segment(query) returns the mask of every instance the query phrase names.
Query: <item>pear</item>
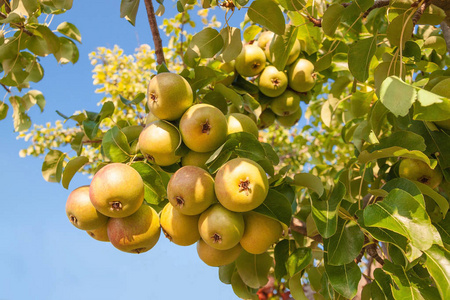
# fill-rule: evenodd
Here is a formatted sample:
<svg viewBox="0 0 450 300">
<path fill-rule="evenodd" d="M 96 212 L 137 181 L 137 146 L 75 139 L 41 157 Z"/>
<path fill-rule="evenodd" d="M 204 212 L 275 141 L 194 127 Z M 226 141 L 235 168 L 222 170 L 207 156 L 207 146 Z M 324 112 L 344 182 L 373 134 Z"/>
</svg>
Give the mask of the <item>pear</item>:
<svg viewBox="0 0 450 300">
<path fill-rule="evenodd" d="M 152 114 L 159 119 L 170 120 L 178 120 L 182 115 L 193 103 L 193 92 L 188 82 L 180 75 L 172 73 L 160 73 L 152 78 L 148 86 L 147 95 L 148 106 Z"/>
<path fill-rule="evenodd" d="M 300 96 L 296 93 L 291 90 L 286 90 L 285 92 L 271 101 L 270 106 L 271 110 L 277 115 L 280 116 L 287 116 L 291 115 L 296 112 L 299 108 L 300 102 Z"/>
<path fill-rule="evenodd" d="M 235 60 L 235 67 L 237 72 L 244 77 L 252 77 L 257 75 L 262 72 L 265 67 L 266 61 L 266 57 L 262 49 L 256 45 L 252 44 L 248 44 L 243 47 L 241 52 Z"/>
<path fill-rule="evenodd" d="M 310 90 L 314 87 L 315 83 L 314 65 L 308 60 L 301 58 L 296 61 L 290 66 L 288 71 L 289 87 L 298 92 L 306 92 Z"/>
<path fill-rule="evenodd" d="M 238 244 L 230 249 L 224 250 L 219 250 L 211 247 L 207 244 L 201 239 L 197 242 L 197 252 L 200 259 L 205 263 L 210 266 L 217 267 L 226 265 L 231 263 L 238 258 L 242 251 L 242 247 Z"/>
<path fill-rule="evenodd" d="M 211 156 L 214 152 L 215 151 L 207 152 L 196 152 L 191 150 L 186 154 L 182 157 L 181 162 L 182 166 L 196 166 L 201 168 L 205 170 L 207 170 L 206 162 Z"/>
<path fill-rule="evenodd" d="M 244 234 L 240 242 L 243 249 L 252 254 L 261 254 L 265 252 L 271 245 L 278 241 L 282 234 L 283 230 L 281 225 L 278 221 L 258 213 L 252 211 L 244 213 L 244 217 L 245 227 Z"/>
<path fill-rule="evenodd" d="M 98 212 L 91 202 L 89 195 L 89 186 L 82 186 L 72 191 L 67 199 L 66 204 L 65 210 L 70 222 L 76 227 L 82 230 L 92 230 L 100 227 L 106 225 L 108 217 Z"/>
<path fill-rule="evenodd" d="M 125 164 L 117 163 L 113 163 L 105 166 L 96 173 L 91 183 L 89 190 L 90 199 L 94 207 L 101 213 L 109 217 L 120 218 L 126 217 L 136 212 L 142 205 L 144 198 L 144 183 L 139 173 L 133 168 Z"/>
<path fill-rule="evenodd" d="M 263 129 L 267 128 L 275 122 L 276 117 L 272 110 L 268 108 L 267 108 L 260 114 L 259 119 L 257 125 L 258 129 Z"/>
<path fill-rule="evenodd" d="M 198 225 L 199 215 L 193 216 L 184 215 L 174 208 L 171 203 L 167 203 L 161 212 L 160 219 L 161 227 L 165 235 L 169 240 L 175 244 L 182 246 L 192 245 L 200 239 L 200 235 L 198 229 Z"/>
<path fill-rule="evenodd" d="M 296 39 L 292 48 L 289 54 L 288 59 L 286 63 L 286 65 L 289 65 L 296 61 L 300 54 L 301 50 L 301 45 L 298 39 Z"/>
<path fill-rule="evenodd" d="M 418 160 L 408 158 L 404 158 L 400 163 L 399 168 L 399 176 L 413 181 L 418 181 L 429 186 L 434 189 L 441 184 L 442 180 L 442 176 L 441 172 L 435 169 L 431 169 L 425 162 Z"/>
<path fill-rule="evenodd" d="M 199 231 L 202 238 L 209 246 L 219 250 L 225 250 L 233 248 L 238 244 L 244 232 L 244 220 L 242 214 L 230 211 L 219 204 L 215 204 L 200 215 L 198 226 Z"/>
<path fill-rule="evenodd" d="M 254 135 L 257 139 L 259 135 L 258 130 L 258 129 L 255 123 L 251 118 L 246 115 L 239 113 L 231 113 L 226 116 L 227 122 L 227 134 L 229 135 L 233 133 L 240 132 L 246 132 Z"/>
<path fill-rule="evenodd" d="M 244 158 L 236 158 L 229 161 L 222 166 L 216 174 L 215 183 L 215 193 L 220 203 L 226 208 L 232 211 L 239 212 L 243 212 L 252 210 L 262 204 L 267 195 L 269 186 L 267 177 L 265 172 L 261 166 L 252 160 Z"/>
<path fill-rule="evenodd" d="M 302 111 L 300 107 L 292 114 L 287 116 L 277 116 L 277 122 L 282 126 L 286 128 L 290 128 L 298 123 L 302 115 Z"/>
<path fill-rule="evenodd" d="M 178 131 L 174 126 L 167 122 L 162 120 L 158 120 L 148 124 L 144 130 L 141 133 L 139 137 L 139 147 L 142 153 L 148 156 L 159 166 L 168 166 L 177 162 L 181 158 L 174 153 L 180 144 L 180 135 Z"/>
<path fill-rule="evenodd" d="M 215 150 L 225 142 L 227 134 L 227 124 L 225 115 L 217 108 L 208 104 L 196 104 L 188 109 L 182 117 L 180 121 L 179 128 L 185 145 L 190 149 L 197 152 L 209 152 Z"/>
<path fill-rule="evenodd" d="M 446 78 L 436 84 L 431 90 L 431 92 L 432 92 L 446 98 L 450 99 L 450 78 Z M 436 125 L 446 130 L 450 130 L 450 118 L 442 121 L 438 121 L 434 122 Z"/>
<path fill-rule="evenodd" d="M 108 221 L 107 228 L 108 237 L 113 246 L 122 251 L 132 253 L 137 253 L 137 254 L 145 252 L 153 248 L 159 239 L 160 233 L 160 225 L 158 215 L 154 209 L 144 203 L 135 213 L 130 216 L 123 218 L 112 218 Z"/>
<path fill-rule="evenodd" d="M 175 172 L 175 174 L 171 177 L 167 187 L 167 193 L 169 202 L 178 210 L 185 215 L 198 215 L 207 209 L 212 203 L 216 201 L 214 191 L 214 180 L 210 174 L 202 168 L 194 166 L 184 166 Z"/>
<path fill-rule="evenodd" d="M 263 50 L 265 50 L 267 45 L 272 39 L 274 35 L 274 33 L 270 31 L 265 31 L 261 33 L 258 39 L 257 45 Z"/>
<path fill-rule="evenodd" d="M 286 89 L 288 84 L 288 80 L 287 76 L 283 71 L 279 71 L 276 67 L 272 66 L 267 66 L 260 75 L 258 87 L 261 92 L 265 95 L 269 97 L 276 97 L 282 94 Z"/>
<path fill-rule="evenodd" d="M 107 233 L 107 222 L 106 224 L 96 229 L 86 231 L 91 237 L 99 241 L 108 242 L 109 242 L 109 239 Z"/>
</svg>

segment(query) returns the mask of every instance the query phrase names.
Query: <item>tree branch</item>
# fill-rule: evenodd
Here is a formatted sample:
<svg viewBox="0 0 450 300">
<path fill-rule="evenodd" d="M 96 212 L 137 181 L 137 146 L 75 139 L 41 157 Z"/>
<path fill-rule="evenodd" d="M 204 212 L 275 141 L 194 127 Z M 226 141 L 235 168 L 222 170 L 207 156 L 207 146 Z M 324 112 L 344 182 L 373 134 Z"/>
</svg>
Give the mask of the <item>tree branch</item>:
<svg viewBox="0 0 450 300">
<path fill-rule="evenodd" d="M 363 18 L 365 18 L 369 15 L 372 10 L 386 6 L 390 5 L 389 4 L 389 0 L 379 0 L 374 3 L 372 7 L 371 7 L 363 14 Z"/>
<path fill-rule="evenodd" d="M 144 0 L 147 12 L 149 23 L 151 30 L 155 48 L 155 52 L 157 60 L 158 65 L 165 63 L 164 53 L 163 52 L 162 41 L 159 32 L 157 24 L 156 17 L 153 6 L 152 1 L 153 0 Z"/>
<path fill-rule="evenodd" d="M 445 21 L 440 24 L 443 34 L 445 40 L 447 45 L 447 52 L 449 52 L 450 54 L 450 28 L 448 24 Z"/>
<path fill-rule="evenodd" d="M 11 93 L 11 91 L 6 85 L 2 84 L 0 85 L 9 93 Z"/>
<path fill-rule="evenodd" d="M 413 25 L 416 25 L 419 20 L 423 14 L 425 10 L 430 4 L 430 0 L 425 0 L 418 8 L 414 15 L 412 19 Z"/>
<path fill-rule="evenodd" d="M 306 224 L 300 220 L 296 218 L 292 218 L 291 224 L 290 225 L 290 229 L 305 236 L 307 236 L 307 233 Z M 320 235 L 316 235 L 309 238 L 321 243 L 322 242 L 322 238 Z"/>
<path fill-rule="evenodd" d="M 25 28 L 24 24 L 22 23 L 10 23 L 10 25 L 18 28 L 28 35 L 30 36 L 34 36 L 34 34 Z M 8 17 L 7 16 L 5 13 L 1 12 L 0 13 L 0 18 L 4 19 Z"/>
</svg>

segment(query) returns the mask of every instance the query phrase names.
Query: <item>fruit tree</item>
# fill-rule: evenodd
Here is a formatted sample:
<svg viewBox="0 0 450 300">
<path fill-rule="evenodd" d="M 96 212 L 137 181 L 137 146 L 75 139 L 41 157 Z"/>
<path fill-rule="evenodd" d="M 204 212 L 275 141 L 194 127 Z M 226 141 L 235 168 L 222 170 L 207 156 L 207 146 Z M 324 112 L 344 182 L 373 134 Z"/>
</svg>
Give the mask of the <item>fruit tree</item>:
<svg viewBox="0 0 450 300">
<path fill-rule="evenodd" d="M 45 96 L 29 86 L 41 80 L 44 72 L 38 57 L 53 55 L 59 63 L 77 62 L 81 35 L 74 24 L 64 22 L 53 28 L 41 18 L 70 10 L 72 1 L 32 0 L 26 1 L 1 1 L 0 20 L 9 29 L 1 32 L 0 54 L 3 76 L 0 83 L 6 91 L 17 90 L 9 99 L 16 132 L 31 144 L 19 154 L 43 157 L 42 175 L 47 181 L 60 183 L 67 189 L 77 172 L 93 176 L 90 186 L 70 187 L 66 207 L 68 221 L 97 240 L 109 242 L 120 251 L 145 255 L 164 236 L 177 246 L 196 245 L 199 258 L 209 266 L 218 267 L 218 278 L 244 299 L 450 299 L 450 220 L 448 216 L 450 189 L 450 1 L 430 0 L 358 0 L 348 1 L 272 0 L 176 1 L 177 14 L 166 13 L 163 0 L 144 0 L 155 46 L 142 45 L 131 57 L 118 48 L 100 48 L 91 55 L 97 92 L 104 94 L 99 111 L 58 112 L 62 120 L 46 128 L 32 124 L 26 112 L 36 104 L 44 110 Z M 121 0 L 120 15 L 134 25 L 140 0 Z M 7 117 L 9 107 L 4 101 L 0 107 L 0 119 Z M 200 18 L 204 29 L 193 28 Z M 161 33 L 168 37 L 163 46 Z"/>
</svg>

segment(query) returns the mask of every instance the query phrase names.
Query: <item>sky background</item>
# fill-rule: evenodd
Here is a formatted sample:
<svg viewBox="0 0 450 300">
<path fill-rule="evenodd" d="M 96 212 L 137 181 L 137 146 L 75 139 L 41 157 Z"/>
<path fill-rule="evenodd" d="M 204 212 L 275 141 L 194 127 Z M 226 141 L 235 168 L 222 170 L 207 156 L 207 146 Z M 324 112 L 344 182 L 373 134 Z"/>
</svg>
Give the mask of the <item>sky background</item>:
<svg viewBox="0 0 450 300">
<path fill-rule="evenodd" d="M 25 299 L 84 299 L 177 299 L 236 299 L 231 286 L 220 283 L 218 276 L 218 269 L 207 266 L 198 258 L 195 246 L 183 247 L 172 244 L 162 235 L 157 245 L 150 251 L 140 255 L 128 254 L 115 249 L 111 244 L 96 241 L 70 224 L 65 213 L 65 203 L 70 191 L 79 186 L 89 184 L 89 178 L 80 174 L 76 174 L 67 191 L 59 184 L 45 182 L 41 174 L 42 158 L 20 158 L 18 154 L 20 149 L 26 148 L 27 144 L 22 140 L 17 140 L 13 129 L 11 108 L 8 117 L 0 123 L 0 300 Z M 79 45 L 80 59 L 75 65 L 58 65 L 52 56 L 41 60 L 45 70 L 44 79 L 31 87 L 42 91 L 47 102 L 44 112 L 40 113 L 36 106 L 29 111 L 34 124 L 41 124 L 59 119 L 55 109 L 69 115 L 78 110 L 98 111 L 97 103 L 103 95 L 93 93 L 95 88 L 92 84 L 92 68 L 87 55 L 100 46 L 112 48 L 116 43 L 129 55 L 141 44 L 147 43 L 153 46 L 143 0 L 141 2 L 135 28 L 119 16 L 120 0 L 96 0 L 92 1 L 74 1 L 73 9 L 62 15 L 54 18 L 51 29 L 64 21 L 74 23 L 81 32 L 83 44 Z M 166 0 L 166 16 L 173 16 L 175 2 Z M 215 9 L 218 19 L 223 25 L 224 11 Z M 236 14 L 233 18 L 237 25 L 241 20 Z M 199 22 L 196 31 L 200 31 L 202 26 Z"/>
</svg>

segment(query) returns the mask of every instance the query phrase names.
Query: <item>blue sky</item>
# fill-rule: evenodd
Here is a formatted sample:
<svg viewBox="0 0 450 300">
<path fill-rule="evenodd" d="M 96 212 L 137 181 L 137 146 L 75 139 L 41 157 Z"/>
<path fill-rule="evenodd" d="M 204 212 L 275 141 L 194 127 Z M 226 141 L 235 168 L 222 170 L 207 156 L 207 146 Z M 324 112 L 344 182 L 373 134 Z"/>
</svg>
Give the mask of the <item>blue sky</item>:
<svg viewBox="0 0 450 300">
<path fill-rule="evenodd" d="M 231 287 L 220 282 L 218 276 L 218 269 L 206 266 L 197 256 L 195 246 L 185 247 L 176 246 L 163 237 L 151 251 L 140 255 L 134 255 L 121 252 L 109 244 L 96 241 L 70 224 L 65 214 L 65 202 L 70 191 L 81 185 L 89 184 L 89 179 L 79 174 L 75 176 L 68 191 L 58 184 L 47 183 L 41 176 L 42 159 L 32 158 L 19 158 L 18 151 L 27 146 L 23 140 L 17 140 L 13 129 L 10 111 L 6 120 L 0 121 L 0 187 L 2 191 L 0 198 L 0 300 L 21 299 L 134 299 L 138 297 L 142 299 L 236 299 Z M 45 70 L 44 79 L 32 87 L 43 92 L 47 102 L 44 113 L 40 114 L 38 108 L 31 108 L 30 115 L 34 123 L 39 124 L 58 119 L 55 109 L 68 114 L 81 109 L 98 110 L 96 104 L 103 95 L 95 94 L 92 82 L 92 68 L 87 55 L 98 46 L 113 47 L 116 43 L 128 54 L 132 54 L 139 43 L 153 45 L 143 3 L 139 10 L 136 27 L 132 27 L 127 21 L 119 18 L 120 1 L 97 0 L 93 1 L 74 1 L 73 9 L 64 15 L 55 17 L 52 24 L 56 27 L 62 21 L 74 22 L 81 32 L 83 44 L 79 45 L 80 59 L 76 65 L 57 65 L 53 57 L 41 59 Z M 166 15 L 171 15 L 174 11 L 172 2 L 166 0 Z M 223 22 L 224 12 L 216 8 L 219 21 Z M 238 16 L 233 16 L 234 21 L 239 22 Z"/>
</svg>

